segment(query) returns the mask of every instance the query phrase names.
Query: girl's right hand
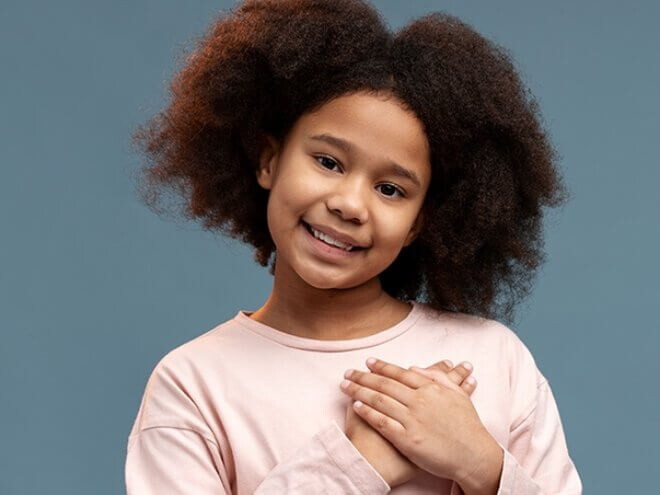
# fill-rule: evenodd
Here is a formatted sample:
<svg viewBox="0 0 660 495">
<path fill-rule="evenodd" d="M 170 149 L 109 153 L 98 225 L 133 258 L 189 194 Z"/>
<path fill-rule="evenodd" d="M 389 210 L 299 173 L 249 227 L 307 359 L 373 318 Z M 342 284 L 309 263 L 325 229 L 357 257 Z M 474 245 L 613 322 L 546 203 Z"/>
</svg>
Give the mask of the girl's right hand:
<svg viewBox="0 0 660 495">
<path fill-rule="evenodd" d="M 348 405 L 346 414 L 345 431 L 347 436 L 362 455 L 380 474 L 390 487 L 394 487 L 411 479 L 422 470 L 403 455 L 392 444 L 373 428 L 354 411 L 351 401 Z M 467 395 L 471 395 L 476 387 L 476 382 L 470 375 L 472 370 L 464 367 L 462 363 L 454 367 L 451 361 L 446 360 L 434 364 L 426 368 L 413 367 L 409 368 L 435 381 L 447 384 L 448 380 L 459 386 Z"/>
</svg>

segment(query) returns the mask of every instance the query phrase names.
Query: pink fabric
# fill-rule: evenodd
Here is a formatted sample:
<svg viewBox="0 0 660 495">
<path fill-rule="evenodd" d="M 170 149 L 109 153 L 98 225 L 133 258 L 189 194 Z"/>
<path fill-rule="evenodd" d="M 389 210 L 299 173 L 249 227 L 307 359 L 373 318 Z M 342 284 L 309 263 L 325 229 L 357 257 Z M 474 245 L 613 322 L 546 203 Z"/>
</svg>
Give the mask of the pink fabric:
<svg viewBox="0 0 660 495">
<path fill-rule="evenodd" d="M 425 473 L 392 489 L 343 434 L 345 412 L 350 400 L 338 387 L 347 368 L 366 370 L 365 359 L 373 356 L 406 368 L 412 365 L 424 367 L 443 359 L 472 362 L 478 385 L 471 399 L 483 423 L 504 450 L 504 463 L 498 494 L 582 494 L 581 480 L 568 452 L 560 417 L 549 383 L 537 367 L 531 353 L 513 331 L 499 322 L 459 313 L 438 312 L 426 304 L 410 301 L 412 309 L 406 318 L 394 326 L 368 337 L 337 341 L 321 341 L 289 335 L 247 317 L 252 313 L 240 309 L 235 317 L 167 353 L 155 367 L 148 380 L 136 418 L 128 438 L 125 477 L 128 495 L 173 494 L 217 495 L 222 494 L 445 494 L 454 495 L 463 493 L 455 482 Z"/>
</svg>

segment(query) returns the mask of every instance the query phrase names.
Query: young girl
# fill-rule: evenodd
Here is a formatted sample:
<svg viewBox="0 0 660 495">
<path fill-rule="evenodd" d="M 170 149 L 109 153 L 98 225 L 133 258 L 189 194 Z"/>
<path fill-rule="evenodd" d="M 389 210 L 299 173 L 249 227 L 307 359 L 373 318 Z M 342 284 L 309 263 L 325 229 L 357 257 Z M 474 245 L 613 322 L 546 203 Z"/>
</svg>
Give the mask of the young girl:
<svg viewBox="0 0 660 495">
<path fill-rule="evenodd" d="M 553 149 L 541 126 L 536 103 L 528 94 L 506 53 L 453 16 L 436 13 L 420 18 L 393 35 L 373 6 L 361 0 L 246 0 L 218 19 L 174 79 L 170 106 L 134 135 L 151 160 L 141 183 L 146 203 L 155 208 L 166 187 L 186 198 L 186 216 L 254 246 L 257 261 L 275 277 L 272 292 L 263 306 L 253 311 L 239 310 L 233 318 L 169 352 L 152 370 L 128 443 L 125 474 L 128 494 L 460 494 L 580 494 L 582 482 L 568 453 L 559 413 L 550 387 L 524 343 L 498 318 L 509 321 L 515 303 L 529 292 L 534 271 L 542 262 L 542 206 L 559 206 L 565 197 Z"/>
</svg>

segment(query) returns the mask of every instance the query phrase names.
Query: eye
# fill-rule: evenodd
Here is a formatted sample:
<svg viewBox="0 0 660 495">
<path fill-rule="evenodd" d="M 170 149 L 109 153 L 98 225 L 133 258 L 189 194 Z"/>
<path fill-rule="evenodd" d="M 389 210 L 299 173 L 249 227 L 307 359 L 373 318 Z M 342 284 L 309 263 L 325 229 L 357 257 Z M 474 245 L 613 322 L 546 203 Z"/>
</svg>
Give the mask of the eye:
<svg viewBox="0 0 660 495">
<path fill-rule="evenodd" d="M 329 168 L 322 164 L 323 167 L 329 170 L 332 170 L 332 165 L 338 165 L 338 162 L 333 159 L 326 156 L 318 156 L 314 158 L 321 163 L 320 159 L 321 160 L 325 160 L 331 164 L 330 168 Z"/>
<path fill-rule="evenodd" d="M 377 187 L 385 187 L 389 189 L 386 189 L 393 193 L 398 193 L 401 197 L 405 197 L 404 193 L 401 189 L 397 187 L 392 184 L 384 183 L 386 184 L 381 184 Z M 388 197 L 396 197 L 394 196 L 386 193 L 384 194 Z"/>
<path fill-rule="evenodd" d="M 398 192 L 400 198 L 406 197 L 405 192 L 401 189 L 393 184 L 385 183 L 386 184 L 381 184 L 377 187 L 386 187 L 389 192 L 384 192 L 384 195 L 389 198 L 395 198 Z M 333 170 L 334 166 L 339 166 L 339 162 L 327 156 L 318 156 L 314 157 L 322 167 L 328 170 Z M 329 163 L 329 167 L 320 163 L 324 160 Z"/>
</svg>

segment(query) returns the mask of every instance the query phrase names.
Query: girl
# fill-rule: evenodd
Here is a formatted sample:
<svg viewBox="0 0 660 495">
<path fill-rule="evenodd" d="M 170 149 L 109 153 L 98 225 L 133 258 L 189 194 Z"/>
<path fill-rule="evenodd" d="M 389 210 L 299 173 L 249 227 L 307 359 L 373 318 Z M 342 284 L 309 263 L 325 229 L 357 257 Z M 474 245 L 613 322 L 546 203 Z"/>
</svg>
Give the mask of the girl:
<svg viewBox="0 0 660 495">
<path fill-rule="evenodd" d="M 567 449 L 559 414 L 549 385 L 524 343 L 500 319 L 510 320 L 515 301 L 528 293 L 534 271 L 541 263 L 542 206 L 558 206 L 565 198 L 553 148 L 541 126 L 536 103 L 527 93 L 506 53 L 454 17 L 434 12 L 391 34 L 377 11 L 363 0 L 246 0 L 216 21 L 172 83 L 172 100 L 167 108 L 134 135 L 150 159 L 141 184 L 144 201 L 156 209 L 162 191 L 169 187 L 186 198 L 186 216 L 254 246 L 257 261 L 274 275 L 272 293 L 256 311 L 239 310 L 234 317 L 164 355 L 152 372 L 129 438 L 125 474 L 129 494 L 316 494 L 414 494 L 580 494 L 581 482 Z"/>
</svg>

